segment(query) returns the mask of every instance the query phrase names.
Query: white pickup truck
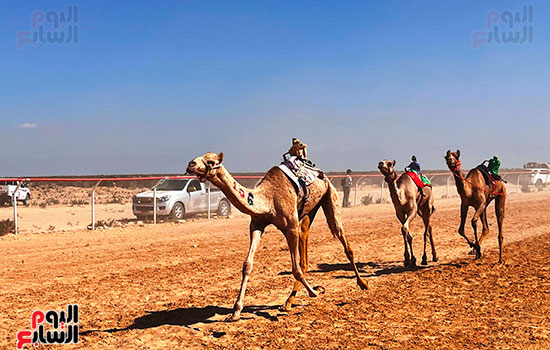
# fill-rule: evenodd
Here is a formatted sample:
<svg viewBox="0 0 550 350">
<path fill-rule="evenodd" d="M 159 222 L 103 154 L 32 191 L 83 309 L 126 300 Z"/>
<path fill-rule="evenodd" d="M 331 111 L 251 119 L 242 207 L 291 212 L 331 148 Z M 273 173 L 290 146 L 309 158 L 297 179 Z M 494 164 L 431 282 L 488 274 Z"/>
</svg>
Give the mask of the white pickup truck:
<svg viewBox="0 0 550 350">
<path fill-rule="evenodd" d="M 197 179 L 167 179 L 161 181 L 156 189 L 157 207 L 157 215 L 160 217 L 169 217 L 174 220 L 181 220 L 188 214 L 208 213 L 208 187 Z M 133 212 L 136 217 L 141 220 L 154 215 L 153 208 L 153 190 L 137 194 L 133 197 L 132 204 Z M 220 216 L 228 217 L 231 211 L 231 207 L 230 203 L 223 193 L 215 187 L 211 185 L 210 192 L 210 210 Z"/>
<path fill-rule="evenodd" d="M 529 192 L 535 190 L 541 191 L 550 184 L 550 163 L 543 163 L 529 162 L 524 165 L 524 169 L 531 171 L 527 174 L 522 174 L 520 178 L 520 183 L 522 187 L 522 191 Z"/>
<path fill-rule="evenodd" d="M 3 206 L 12 203 L 14 193 L 17 188 L 17 183 L 13 182 L 0 182 L 0 205 Z M 26 184 L 23 182 L 15 194 L 17 201 L 21 202 L 25 205 L 29 205 L 31 197 L 30 191 Z"/>
</svg>

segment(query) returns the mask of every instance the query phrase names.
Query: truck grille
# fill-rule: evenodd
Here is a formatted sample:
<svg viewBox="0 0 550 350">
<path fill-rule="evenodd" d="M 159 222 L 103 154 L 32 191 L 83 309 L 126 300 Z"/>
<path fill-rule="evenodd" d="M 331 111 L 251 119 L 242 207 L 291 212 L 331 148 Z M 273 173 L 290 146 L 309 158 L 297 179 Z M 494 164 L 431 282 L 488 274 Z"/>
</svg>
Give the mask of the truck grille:
<svg viewBox="0 0 550 350">
<path fill-rule="evenodd" d="M 139 197 L 136 199 L 136 203 L 139 204 L 152 204 L 153 202 L 153 198 L 151 197 Z"/>
</svg>

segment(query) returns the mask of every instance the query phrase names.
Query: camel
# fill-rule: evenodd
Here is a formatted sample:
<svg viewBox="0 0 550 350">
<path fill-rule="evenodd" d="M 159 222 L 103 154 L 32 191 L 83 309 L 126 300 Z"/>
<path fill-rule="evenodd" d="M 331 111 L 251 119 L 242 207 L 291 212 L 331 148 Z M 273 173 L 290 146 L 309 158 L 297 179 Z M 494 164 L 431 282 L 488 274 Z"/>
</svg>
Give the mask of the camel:
<svg viewBox="0 0 550 350">
<path fill-rule="evenodd" d="M 292 273 L 296 281 L 289 297 L 281 309 L 289 311 L 300 284 L 304 286 L 310 297 L 315 297 L 324 290 L 320 287 L 312 288 L 305 278 L 305 274 L 308 268 L 307 253 L 307 242 L 310 227 L 319 208 L 322 207 L 329 227 L 332 234 L 339 239 L 354 270 L 357 282 L 361 289 L 367 289 L 367 283 L 360 277 L 358 269 L 354 261 L 353 252 L 345 236 L 341 220 L 337 191 L 327 178 L 318 178 L 308 187 L 310 192 L 300 216 L 299 211 L 303 198 L 297 194 L 292 183 L 279 167 L 272 167 L 260 181 L 256 187 L 251 189 L 241 186 L 231 175 L 223 165 L 223 153 L 218 154 L 209 152 L 204 155 L 191 160 L 187 168 L 188 173 L 196 175 L 202 181 L 208 180 L 220 189 L 237 209 L 251 217 L 250 228 L 250 244 L 248 254 L 242 269 L 242 280 L 240 290 L 234 306 L 232 315 L 228 317 L 227 321 L 235 321 L 239 319 L 243 306 L 247 282 L 251 274 L 254 256 L 266 227 L 271 224 L 277 227 L 284 235 L 287 241 L 292 263 Z"/>
<path fill-rule="evenodd" d="M 495 209 L 498 227 L 499 259 L 499 263 L 502 263 L 503 224 L 505 212 L 506 188 L 503 181 L 495 181 L 495 188 L 489 189 L 480 170 L 476 168 L 471 169 L 465 178 L 461 170 L 460 151 L 452 152 L 448 149 L 445 158 L 448 167 L 454 176 L 457 189 L 461 199 L 461 221 L 458 232 L 461 236 L 465 238 L 468 244 L 473 250 L 477 259 L 481 258 L 481 244 L 483 240 L 489 232 L 486 210 L 487 207 L 494 198 L 495 202 Z M 469 207 L 474 207 L 474 214 L 471 221 L 473 229 L 475 242 L 470 241 L 465 234 L 465 224 Z M 477 222 L 480 217 L 483 226 L 481 235 L 478 240 L 477 229 Z"/>
<path fill-rule="evenodd" d="M 398 220 L 402 223 L 401 230 L 404 241 L 404 263 L 405 267 L 412 267 L 416 266 L 416 259 L 413 253 L 412 240 L 414 239 L 410 233 L 409 226 L 417 214 L 423 219 L 424 225 L 424 250 L 421 263 L 423 265 L 427 265 L 426 243 L 428 235 L 430 241 L 433 263 L 438 261 L 432 235 L 432 227 L 430 223 L 431 216 L 434 211 L 434 200 L 431 187 L 423 187 L 423 197 L 417 186 L 410 177 L 405 173 L 398 178 L 394 168 L 396 161 L 382 160 L 378 165 L 379 170 L 385 177 Z"/>
</svg>

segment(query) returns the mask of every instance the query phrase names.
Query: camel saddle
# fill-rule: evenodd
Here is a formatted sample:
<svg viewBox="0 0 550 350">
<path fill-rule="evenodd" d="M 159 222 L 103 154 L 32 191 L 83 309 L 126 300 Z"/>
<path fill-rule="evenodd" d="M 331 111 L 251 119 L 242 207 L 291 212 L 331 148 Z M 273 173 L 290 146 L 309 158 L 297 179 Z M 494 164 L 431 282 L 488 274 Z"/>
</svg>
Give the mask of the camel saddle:
<svg viewBox="0 0 550 350">
<path fill-rule="evenodd" d="M 475 168 L 479 170 L 483 177 L 487 186 L 491 189 L 492 193 L 495 187 L 495 183 L 496 179 L 494 178 L 492 173 L 491 173 L 486 165 L 482 164 L 480 164 Z"/>
<path fill-rule="evenodd" d="M 314 182 L 316 178 L 324 178 L 323 171 L 310 165 L 311 163 L 295 156 L 285 157 L 285 160 L 278 166 L 291 181 L 298 195 L 302 195 L 307 201 L 308 194 L 309 192 L 307 186 Z"/>
<path fill-rule="evenodd" d="M 431 183 L 430 182 L 426 177 L 419 174 L 416 171 L 408 169 L 405 173 L 406 174 L 410 177 L 420 190 L 421 189 L 425 187 L 432 187 Z"/>
</svg>

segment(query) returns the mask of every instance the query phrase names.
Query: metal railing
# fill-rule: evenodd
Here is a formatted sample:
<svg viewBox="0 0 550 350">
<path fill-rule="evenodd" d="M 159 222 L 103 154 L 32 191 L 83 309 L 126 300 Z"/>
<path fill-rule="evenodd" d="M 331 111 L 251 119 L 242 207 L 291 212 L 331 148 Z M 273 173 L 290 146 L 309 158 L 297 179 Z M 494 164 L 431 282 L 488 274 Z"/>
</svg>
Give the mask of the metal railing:
<svg viewBox="0 0 550 350">
<path fill-rule="evenodd" d="M 96 230 L 96 211 L 95 198 L 96 190 L 103 181 L 147 181 L 156 180 L 157 182 L 153 187 L 153 223 L 157 225 L 157 209 L 156 190 L 161 181 L 167 179 L 194 179 L 194 176 L 151 176 L 147 177 L 84 178 L 0 178 L 0 182 L 15 182 L 17 186 L 12 196 L 13 213 L 14 221 L 14 233 L 18 235 L 19 227 L 17 201 L 17 192 L 23 183 L 36 182 L 95 182 L 91 190 L 91 229 Z M 384 199 L 385 182 L 381 174 L 369 174 L 355 175 L 350 176 L 356 180 L 354 186 L 354 205 L 358 205 L 358 200 L 359 186 L 364 183 L 369 179 L 376 178 L 380 178 L 380 193 L 379 202 L 382 203 Z M 437 176 L 447 176 L 445 183 L 446 189 L 445 194 L 446 198 L 450 196 L 450 183 L 453 175 L 447 172 L 440 172 L 436 173 L 428 173 L 422 174 L 432 180 Z M 520 180 L 522 175 L 533 174 L 529 171 L 512 171 L 510 172 L 501 172 L 500 175 L 504 177 L 511 175 L 517 175 L 517 192 L 519 192 L 521 187 Z M 208 220 L 211 219 L 211 192 L 210 184 L 207 188 L 208 196 Z M 234 176 L 235 179 L 261 179 L 263 176 L 252 175 Z M 347 177 L 349 175 L 328 175 L 329 179 L 340 178 Z M 547 181 L 546 188 L 549 185 Z"/>
</svg>

